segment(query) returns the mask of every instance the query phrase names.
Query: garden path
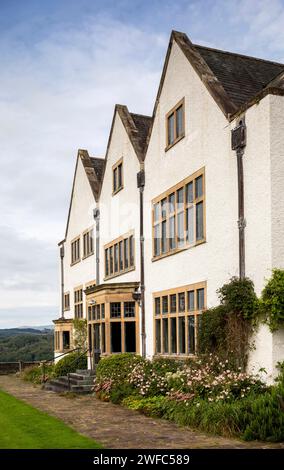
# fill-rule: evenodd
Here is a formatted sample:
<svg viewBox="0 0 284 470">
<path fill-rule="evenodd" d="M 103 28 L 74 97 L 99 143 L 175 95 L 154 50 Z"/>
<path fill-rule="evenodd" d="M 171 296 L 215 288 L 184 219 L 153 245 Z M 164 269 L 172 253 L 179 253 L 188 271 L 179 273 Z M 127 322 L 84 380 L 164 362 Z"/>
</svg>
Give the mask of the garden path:
<svg viewBox="0 0 284 470">
<path fill-rule="evenodd" d="M 274 444 L 255 442 L 242 442 L 237 440 L 207 435 L 184 427 L 180 427 L 173 423 L 164 420 L 150 418 L 142 415 L 135 411 L 127 409 L 117 405 L 101 401 L 90 395 L 72 398 L 68 398 L 50 391 L 43 390 L 38 386 L 25 382 L 13 375 L 0 376 L 0 389 L 5 391 L 41 410 L 60 419 L 80 433 L 92 438 L 108 449 L 168 449 L 223 448 L 284 448 L 284 444 Z"/>
</svg>

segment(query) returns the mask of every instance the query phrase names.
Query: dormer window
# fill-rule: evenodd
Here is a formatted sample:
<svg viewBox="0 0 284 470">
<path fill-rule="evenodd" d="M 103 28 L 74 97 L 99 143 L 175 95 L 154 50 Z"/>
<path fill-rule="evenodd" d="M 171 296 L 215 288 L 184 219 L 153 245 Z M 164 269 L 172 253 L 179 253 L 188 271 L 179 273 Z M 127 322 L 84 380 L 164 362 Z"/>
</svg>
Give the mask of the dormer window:
<svg viewBox="0 0 284 470">
<path fill-rule="evenodd" d="M 123 189 L 123 160 L 121 159 L 114 165 L 113 166 L 113 195 L 115 194 L 122 189 Z"/>
<path fill-rule="evenodd" d="M 170 148 L 182 138 L 184 137 L 184 128 L 185 130 L 184 121 L 184 99 L 182 99 L 175 107 L 171 109 L 169 113 L 167 113 L 166 118 L 166 151 Z"/>
</svg>

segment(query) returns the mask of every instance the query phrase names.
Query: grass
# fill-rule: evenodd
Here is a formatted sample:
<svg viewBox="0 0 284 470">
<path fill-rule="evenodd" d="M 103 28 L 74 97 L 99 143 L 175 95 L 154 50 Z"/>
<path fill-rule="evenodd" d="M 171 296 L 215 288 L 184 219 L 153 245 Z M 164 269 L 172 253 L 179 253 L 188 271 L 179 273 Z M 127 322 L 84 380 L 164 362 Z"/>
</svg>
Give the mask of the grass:
<svg viewBox="0 0 284 470">
<path fill-rule="evenodd" d="M 90 449 L 101 448 L 101 446 L 93 440 L 78 433 L 58 419 L 38 410 L 27 404 L 0 390 L 0 449 Z"/>
</svg>

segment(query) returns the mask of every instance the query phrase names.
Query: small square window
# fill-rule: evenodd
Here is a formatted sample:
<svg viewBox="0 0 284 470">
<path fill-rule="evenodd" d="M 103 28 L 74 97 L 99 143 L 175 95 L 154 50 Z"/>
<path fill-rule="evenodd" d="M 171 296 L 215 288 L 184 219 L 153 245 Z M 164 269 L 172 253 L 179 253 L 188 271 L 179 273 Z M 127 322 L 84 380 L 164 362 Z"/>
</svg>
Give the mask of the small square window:
<svg viewBox="0 0 284 470">
<path fill-rule="evenodd" d="M 113 318 L 120 318 L 121 316 L 121 303 L 119 302 L 111 302 L 110 305 L 110 317 Z"/>
<path fill-rule="evenodd" d="M 131 317 L 135 317 L 135 302 L 129 301 L 131 302 L 124 302 L 124 317 L 127 318 Z"/>
</svg>

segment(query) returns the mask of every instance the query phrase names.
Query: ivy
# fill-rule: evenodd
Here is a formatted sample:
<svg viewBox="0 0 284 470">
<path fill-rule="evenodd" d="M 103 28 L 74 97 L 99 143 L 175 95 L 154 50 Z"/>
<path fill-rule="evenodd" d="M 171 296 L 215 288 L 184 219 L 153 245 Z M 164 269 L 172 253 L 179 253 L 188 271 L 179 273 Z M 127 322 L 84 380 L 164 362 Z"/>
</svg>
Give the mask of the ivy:
<svg viewBox="0 0 284 470">
<path fill-rule="evenodd" d="M 254 289 L 254 285 L 252 281 L 248 278 L 240 279 L 236 277 L 232 277 L 230 281 L 219 289 L 217 291 L 221 303 L 225 308 L 228 313 L 232 312 L 238 314 L 242 317 L 247 320 L 251 320 L 255 318 L 259 310 L 259 302 L 255 293 Z"/>
<path fill-rule="evenodd" d="M 255 293 L 253 283 L 249 278 L 241 279 L 234 277 L 217 291 L 220 301 L 220 305 L 214 308 L 209 309 L 203 313 L 202 318 L 199 335 L 199 354 L 214 354 L 227 359 L 232 367 L 245 369 L 249 350 L 249 342 L 253 327 L 255 321 L 259 311 L 259 302 Z"/>
<path fill-rule="evenodd" d="M 261 310 L 265 316 L 265 320 L 269 327 L 272 332 L 284 327 L 284 270 L 278 269 L 274 269 L 272 272 L 272 277 L 268 281 L 262 292 L 261 301 Z"/>
<path fill-rule="evenodd" d="M 224 346 L 226 342 L 226 334 L 225 330 L 226 322 L 226 312 L 223 306 L 219 306 L 214 308 L 208 309 L 202 313 L 202 320 L 199 333 L 198 342 L 198 352 L 202 354 L 207 354 L 214 353 L 222 358 L 224 350 Z"/>
</svg>

